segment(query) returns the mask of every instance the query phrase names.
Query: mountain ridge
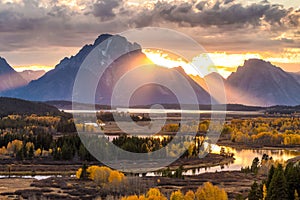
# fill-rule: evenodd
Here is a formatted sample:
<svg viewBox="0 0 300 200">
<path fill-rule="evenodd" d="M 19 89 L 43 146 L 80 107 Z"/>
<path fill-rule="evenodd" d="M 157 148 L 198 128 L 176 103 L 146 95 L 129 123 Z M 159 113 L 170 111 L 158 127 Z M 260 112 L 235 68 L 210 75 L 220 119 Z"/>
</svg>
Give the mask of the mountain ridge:
<svg viewBox="0 0 300 200">
<path fill-rule="evenodd" d="M 5 58 L 0 57 L 0 92 L 6 91 L 9 90 L 23 86 L 27 84 L 27 81 L 11 67 L 8 63 Z"/>
<path fill-rule="evenodd" d="M 300 104 L 300 73 L 290 73 L 266 61 L 258 59 L 253 59 L 245 60 L 244 65 L 238 67 L 236 72 L 234 72 L 226 79 L 216 72 L 207 75 L 203 78 L 191 75 L 187 75 L 181 67 L 168 69 L 154 65 L 141 50 L 141 46 L 136 43 L 129 42 L 126 38 L 117 35 L 103 34 L 98 37 L 92 44 L 86 45 L 81 48 L 76 55 L 62 59 L 55 67 L 55 68 L 36 80 L 31 81 L 28 85 L 22 84 L 15 87 L 8 87 L 9 91 L 0 93 L 5 96 L 38 101 L 72 100 L 73 85 L 78 71 L 81 65 L 89 53 L 101 43 L 105 43 L 99 51 L 100 68 L 104 66 L 112 61 L 99 80 L 95 98 L 97 103 L 108 105 L 110 104 L 114 86 L 116 86 L 122 77 L 139 66 L 146 65 L 153 65 L 147 69 L 148 73 L 140 75 L 133 76 L 130 82 L 142 79 L 157 81 L 165 79 L 170 81 L 178 79 L 176 74 L 178 73 L 185 78 L 196 93 L 197 99 L 199 104 L 205 104 L 210 103 L 209 89 L 220 94 L 224 88 L 228 103 L 261 106 L 286 105 L 294 106 Z M 168 104 L 174 104 L 178 103 L 173 93 L 167 87 L 156 85 L 138 87 L 131 104 L 144 105 L 156 103 Z M 171 86 L 174 88 L 179 88 L 180 96 L 184 96 L 186 101 L 181 103 L 188 104 L 191 100 L 189 95 L 180 83 L 176 83 L 173 81 Z M 8 65 L 5 59 L 0 58 L 0 71 L 1 73 L 1 66 L 9 66 L 2 70 L 8 73 L 16 73 L 13 68 Z M 115 54 L 123 55 L 117 59 L 112 60 Z M 213 102 L 214 105 L 219 102 Z"/>
<path fill-rule="evenodd" d="M 243 66 L 238 67 L 237 71 L 233 73 L 228 77 L 226 81 L 228 86 L 238 91 L 238 96 L 231 98 L 239 98 L 238 100 L 241 104 L 245 101 L 250 99 L 254 105 L 298 105 L 300 102 L 300 85 L 293 76 L 286 72 L 281 68 L 273 65 L 269 62 L 257 59 L 250 59 L 245 62 Z"/>
<path fill-rule="evenodd" d="M 221 85 L 216 81 L 222 80 L 224 84 L 223 88 L 227 97 L 227 102 L 233 104 L 240 104 L 252 106 L 264 106 L 287 105 L 294 106 L 300 104 L 300 74 L 287 72 L 281 68 L 261 59 L 248 59 L 250 60 L 245 60 L 244 65 L 238 67 L 236 72 L 234 72 L 226 79 L 216 72 L 213 72 L 207 75 L 203 78 L 191 75 L 192 78 L 207 91 L 210 89 L 222 89 Z"/>
<path fill-rule="evenodd" d="M 86 45 L 75 55 L 61 60 L 58 65 L 39 79 L 32 81 L 27 85 L 4 93 L 5 96 L 38 101 L 63 100 L 72 100 L 73 85 L 78 71 L 81 65 L 89 53 L 101 43 L 101 49 L 97 49 L 99 54 L 99 58 L 100 67 L 113 61 L 108 68 L 106 68 L 101 78 L 100 78 L 95 98 L 97 103 L 109 104 L 111 100 L 112 90 L 122 76 L 133 70 L 138 66 L 147 65 L 151 65 L 153 66 L 148 68 L 153 75 L 145 73 L 143 76 L 155 82 L 159 77 L 162 79 L 169 80 L 176 79 L 176 73 L 181 73 L 188 81 L 197 92 L 196 96 L 200 103 L 210 103 L 210 96 L 204 89 L 199 86 L 182 70 L 178 68 L 168 70 L 168 69 L 156 66 L 142 53 L 141 46 L 136 43 L 131 43 L 125 38 L 117 35 L 115 36 L 105 34 L 98 37 L 93 44 Z M 137 103 L 141 104 L 160 103 L 165 103 L 167 102 L 176 103 L 176 98 L 172 92 L 161 86 L 157 85 L 152 85 L 139 88 L 135 96 L 135 101 L 132 101 L 133 104 Z M 188 101 L 190 94 L 186 94 L 186 90 L 182 87 L 180 83 L 173 81 L 172 83 L 174 88 L 182 88 L 181 96 L 185 96 Z M 140 94 L 144 93 L 151 93 L 152 95 L 147 98 Z M 116 55 L 123 55 L 115 60 L 111 60 Z M 139 76 L 132 77 L 133 81 L 140 78 L 140 74 Z M 93 79 L 98 77 L 92 77 L 86 81 L 89 82 Z M 150 70 L 155 68 L 155 70 Z"/>
</svg>

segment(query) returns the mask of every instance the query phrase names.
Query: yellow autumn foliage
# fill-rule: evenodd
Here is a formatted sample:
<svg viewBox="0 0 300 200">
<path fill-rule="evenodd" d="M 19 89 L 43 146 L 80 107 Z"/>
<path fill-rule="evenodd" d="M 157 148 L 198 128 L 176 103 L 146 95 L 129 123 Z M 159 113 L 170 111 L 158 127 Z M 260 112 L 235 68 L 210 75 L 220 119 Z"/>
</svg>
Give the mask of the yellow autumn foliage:
<svg viewBox="0 0 300 200">
<path fill-rule="evenodd" d="M 194 200 L 195 199 L 195 195 L 193 191 L 190 190 L 185 194 L 184 199 L 185 200 Z"/>
<path fill-rule="evenodd" d="M 184 194 L 179 190 L 171 193 L 170 200 L 226 200 L 228 199 L 227 194 L 224 190 L 208 182 L 203 185 L 203 186 L 199 187 L 195 194 L 192 190 L 190 190 Z M 135 195 L 124 197 L 123 196 L 122 200 L 167 200 L 167 198 L 162 194 L 158 188 L 150 188 L 144 197 L 144 195 L 139 196 Z"/>
<path fill-rule="evenodd" d="M 139 197 L 136 195 L 132 195 L 127 197 L 122 197 L 121 200 L 139 200 Z"/>
<path fill-rule="evenodd" d="M 76 173 L 76 178 L 79 179 L 80 179 L 82 171 L 82 168 L 79 168 Z"/>
<path fill-rule="evenodd" d="M 184 196 L 182 192 L 179 190 L 178 191 L 172 192 L 171 197 L 170 195 L 170 200 L 184 200 Z"/>
<path fill-rule="evenodd" d="M 37 157 L 41 156 L 42 151 L 41 150 L 39 147 L 34 153 L 34 156 Z"/>
<path fill-rule="evenodd" d="M 146 195 L 146 199 L 149 200 L 167 200 L 167 198 L 161 193 L 159 189 L 155 188 L 150 188 Z"/>
<path fill-rule="evenodd" d="M 205 182 L 203 186 L 198 188 L 195 194 L 195 199 L 198 200 L 227 200 L 228 198 L 226 193 L 224 189 L 220 189 L 219 187 L 215 186 L 211 183 L 209 182 Z"/>
<path fill-rule="evenodd" d="M 123 173 L 116 171 L 104 166 L 90 166 L 86 170 L 89 175 L 89 179 L 93 180 L 93 181 L 99 185 L 109 183 L 120 183 L 124 181 L 125 179 L 125 177 Z M 76 173 L 76 177 L 79 179 L 81 175 L 82 171 L 82 168 L 79 168 Z"/>
<path fill-rule="evenodd" d="M 111 171 L 111 172 L 108 179 L 109 183 L 117 183 L 122 182 L 124 178 L 124 174 L 117 171 Z"/>
</svg>

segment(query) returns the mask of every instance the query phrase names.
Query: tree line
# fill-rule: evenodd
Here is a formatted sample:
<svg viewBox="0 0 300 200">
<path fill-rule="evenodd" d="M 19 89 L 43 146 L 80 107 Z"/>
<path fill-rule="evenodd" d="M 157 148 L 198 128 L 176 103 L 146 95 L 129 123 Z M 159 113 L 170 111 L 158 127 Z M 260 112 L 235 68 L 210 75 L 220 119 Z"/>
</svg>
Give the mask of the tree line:
<svg viewBox="0 0 300 200">
<path fill-rule="evenodd" d="M 270 169 L 268 174 L 268 178 L 260 184 L 254 182 L 249 193 L 248 198 L 250 200 L 299 200 L 300 184 L 300 167 L 299 163 L 294 163 L 290 162 L 284 167 L 281 163 L 276 166 L 272 165 Z"/>
</svg>

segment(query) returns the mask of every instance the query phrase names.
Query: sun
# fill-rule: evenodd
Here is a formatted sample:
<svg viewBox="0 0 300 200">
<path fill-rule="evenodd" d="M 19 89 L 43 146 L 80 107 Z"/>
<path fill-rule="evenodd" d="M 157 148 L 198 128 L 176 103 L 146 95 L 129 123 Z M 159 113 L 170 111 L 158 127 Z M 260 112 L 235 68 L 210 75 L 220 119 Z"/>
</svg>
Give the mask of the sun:
<svg viewBox="0 0 300 200">
<path fill-rule="evenodd" d="M 243 65 L 246 60 L 253 58 L 261 59 L 265 57 L 258 53 L 244 53 L 228 54 L 224 52 L 220 52 L 202 53 L 195 57 L 190 61 L 188 61 L 181 57 L 173 53 L 158 49 L 143 49 L 143 53 L 156 65 L 168 68 L 172 68 L 181 66 L 184 69 L 186 73 L 190 75 L 204 77 L 212 72 L 216 72 L 225 78 L 231 75 L 231 73 L 236 71 L 238 67 Z M 267 58 L 264 59 L 268 60 Z"/>
<path fill-rule="evenodd" d="M 35 71 L 42 70 L 46 72 L 50 71 L 51 70 L 55 68 L 51 66 L 37 65 L 32 65 L 30 66 L 14 66 L 14 68 L 17 72 L 21 72 L 27 70 L 31 70 Z"/>
<path fill-rule="evenodd" d="M 173 53 L 158 49 L 143 49 L 143 53 L 156 65 L 168 68 L 182 67 L 188 75 L 198 76 L 203 77 L 213 72 L 217 72 L 221 75 L 225 77 L 228 76 L 228 72 L 221 67 L 216 66 L 211 59 L 209 54 L 208 53 L 202 54 L 194 58 L 190 62 L 185 59 Z"/>
<path fill-rule="evenodd" d="M 172 53 L 157 49 L 143 49 L 143 52 L 147 57 L 149 59 L 156 65 L 168 68 L 172 68 L 179 67 L 179 66 L 183 68 L 187 74 L 191 74 L 196 75 L 197 73 L 194 66 L 189 62 L 182 58 Z"/>
</svg>

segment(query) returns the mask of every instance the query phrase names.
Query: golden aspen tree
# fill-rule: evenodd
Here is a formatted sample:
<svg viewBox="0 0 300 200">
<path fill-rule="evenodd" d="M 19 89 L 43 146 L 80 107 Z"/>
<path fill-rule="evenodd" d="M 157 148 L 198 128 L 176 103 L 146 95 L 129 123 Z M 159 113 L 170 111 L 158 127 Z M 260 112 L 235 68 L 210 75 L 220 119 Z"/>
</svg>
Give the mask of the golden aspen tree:
<svg viewBox="0 0 300 200">
<path fill-rule="evenodd" d="M 294 195 L 294 200 L 299 200 L 300 199 L 298 193 L 296 189 Z"/>
<path fill-rule="evenodd" d="M 203 186 L 198 188 L 195 194 L 195 199 L 198 200 L 226 200 L 228 199 L 227 194 L 224 189 L 220 189 L 219 187 L 215 186 L 213 186 L 213 184 L 209 182 L 205 182 Z"/>
<path fill-rule="evenodd" d="M 267 196 L 267 188 L 265 184 L 263 184 L 263 200 L 265 200 Z"/>
<path fill-rule="evenodd" d="M 172 191 L 170 198 L 170 200 L 184 200 L 184 196 L 180 190 L 177 191 L 173 192 Z"/>
<path fill-rule="evenodd" d="M 195 195 L 193 191 L 190 190 L 185 194 L 184 199 L 185 200 L 194 200 L 195 199 Z"/>
</svg>

